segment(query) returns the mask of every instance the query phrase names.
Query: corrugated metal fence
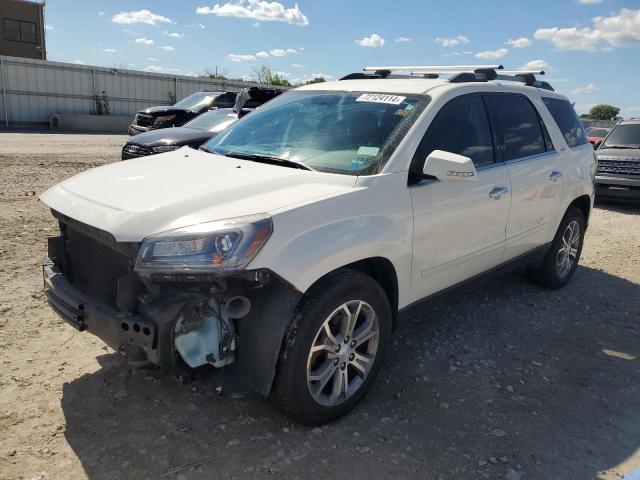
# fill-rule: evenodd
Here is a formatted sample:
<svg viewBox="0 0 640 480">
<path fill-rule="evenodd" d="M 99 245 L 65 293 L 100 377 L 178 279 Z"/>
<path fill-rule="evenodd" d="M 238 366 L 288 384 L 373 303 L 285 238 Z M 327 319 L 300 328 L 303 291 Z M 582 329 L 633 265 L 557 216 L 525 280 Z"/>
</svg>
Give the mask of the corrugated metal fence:
<svg viewBox="0 0 640 480">
<path fill-rule="evenodd" d="M 604 121 L 606 120 L 598 120 L 582 119 L 581 122 L 585 128 L 595 127 L 608 128 L 613 128 L 620 120 Z"/>
<path fill-rule="evenodd" d="M 109 98 L 112 115 L 132 115 L 142 108 L 154 105 L 170 105 L 170 95 L 175 95 L 178 100 L 198 91 L 207 90 L 238 91 L 243 88 L 258 85 L 257 83 L 231 80 L 216 80 L 204 77 L 181 76 L 122 69 L 0 56 L 0 127 L 19 126 L 48 125 L 50 115 L 54 113 L 95 113 L 94 95 L 101 95 L 104 90 Z"/>
</svg>

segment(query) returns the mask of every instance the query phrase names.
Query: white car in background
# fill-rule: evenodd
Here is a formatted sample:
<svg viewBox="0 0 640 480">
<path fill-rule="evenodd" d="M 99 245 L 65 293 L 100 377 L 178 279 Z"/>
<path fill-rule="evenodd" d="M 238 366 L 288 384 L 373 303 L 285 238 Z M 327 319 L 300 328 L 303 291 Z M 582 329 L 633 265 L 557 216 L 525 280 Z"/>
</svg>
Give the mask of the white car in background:
<svg viewBox="0 0 640 480">
<path fill-rule="evenodd" d="M 394 325 L 401 315 L 432 296 L 512 266 L 527 266 L 533 280 L 552 288 L 564 287 L 576 271 L 593 199 L 594 153 L 569 101 L 529 72 L 504 72 L 497 66 L 451 67 L 379 67 L 332 82 L 304 86 L 283 94 L 233 125 L 197 151 L 186 149 L 92 169 L 56 185 L 41 196 L 60 223 L 60 236 L 48 239 L 51 264 L 45 267 L 46 294 L 53 308 L 75 328 L 89 331 L 132 360 L 150 362 L 184 377 L 209 369 L 250 380 L 257 391 L 274 397 L 282 408 L 300 422 L 314 425 L 330 421 L 350 411 L 371 387 L 387 353 Z"/>
</svg>

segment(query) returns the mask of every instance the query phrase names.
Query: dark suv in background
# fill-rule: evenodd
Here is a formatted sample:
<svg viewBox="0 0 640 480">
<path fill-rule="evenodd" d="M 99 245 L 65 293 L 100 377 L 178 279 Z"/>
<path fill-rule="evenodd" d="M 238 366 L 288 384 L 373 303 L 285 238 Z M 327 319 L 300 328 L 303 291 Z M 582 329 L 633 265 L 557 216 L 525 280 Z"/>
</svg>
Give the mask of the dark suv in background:
<svg viewBox="0 0 640 480">
<path fill-rule="evenodd" d="M 187 122 L 201 114 L 214 108 L 233 108 L 235 103 L 237 92 L 209 91 L 202 91 L 190 95 L 171 106 L 156 106 L 147 108 L 136 113 L 128 132 L 131 136 L 157 129 L 182 126 Z M 249 89 L 251 99 L 246 102 L 245 107 L 254 108 L 277 95 L 281 90 L 253 87 Z"/>
<path fill-rule="evenodd" d="M 604 140 L 596 152 L 598 163 L 595 181 L 596 193 L 597 198 L 603 198 L 630 200 L 640 200 L 640 119 L 630 119 L 618 123 Z"/>
</svg>

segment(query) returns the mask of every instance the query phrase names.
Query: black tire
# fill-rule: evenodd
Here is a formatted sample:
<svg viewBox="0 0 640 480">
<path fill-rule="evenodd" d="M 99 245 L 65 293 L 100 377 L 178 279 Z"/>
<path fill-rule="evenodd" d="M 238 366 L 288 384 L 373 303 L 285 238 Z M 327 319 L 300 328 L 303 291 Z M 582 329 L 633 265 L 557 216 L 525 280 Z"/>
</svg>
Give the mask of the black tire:
<svg viewBox="0 0 640 480">
<path fill-rule="evenodd" d="M 528 267 L 528 272 L 530 279 L 535 283 L 551 289 L 558 289 L 564 287 L 571 279 L 575 273 L 578 265 L 584 241 L 584 237 L 586 229 L 586 223 L 582 211 L 574 207 L 569 207 L 562 220 L 552 243 L 544 259 L 540 265 Z M 563 238 L 568 232 L 568 227 L 572 222 L 576 222 L 579 228 L 579 242 L 575 256 L 575 260 L 571 263 L 570 267 L 565 270 L 559 266 L 560 250 L 564 247 Z"/>
<path fill-rule="evenodd" d="M 387 296 L 379 284 L 368 275 L 352 270 L 341 270 L 327 277 L 311 288 L 302 300 L 298 319 L 290 329 L 285 339 L 280 357 L 279 366 L 272 393 L 272 398 L 277 405 L 298 422 L 307 425 L 321 425 L 343 416 L 355 407 L 365 395 L 373 383 L 382 365 L 388 348 L 392 322 L 391 308 Z M 343 305 L 353 301 L 366 302 L 373 310 L 377 319 L 377 349 L 368 372 L 353 393 L 340 404 L 330 406 L 319 403 L 312 394 L 307 375 L 311 348 L 318 339 L 325 321 Z M 324 363 L 336 361 L 335 374 L 340 375 L 336 368 L 344 370 L 335 358 L 329 360 L 329 355 L 338 356 L 334 353 L 325 353 Z M 351 362 L 347 362 L 345 374 L 357 375 Z M 345 344 L 344 349 L 350 347 L 349 342 L 342 342 L 346 338 L 335 335 L 336 339 Z M 353 315 L 357 319 L 370 318 L 368 314 Z M 333 388 L 333 380 L 326 384 L 329 389 Z M 357 327 L 352 338 L 356 338 Z M 333 377 L 333 373 L 325 378 Z"/>
</svg>

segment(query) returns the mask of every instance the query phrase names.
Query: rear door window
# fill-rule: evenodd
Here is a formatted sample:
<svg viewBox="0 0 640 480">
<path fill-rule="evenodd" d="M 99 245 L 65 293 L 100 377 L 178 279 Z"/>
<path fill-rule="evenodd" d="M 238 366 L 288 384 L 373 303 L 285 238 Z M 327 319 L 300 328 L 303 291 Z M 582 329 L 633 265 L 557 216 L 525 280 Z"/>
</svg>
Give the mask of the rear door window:
<svg viewBox="0 0 640 480">
<path fill-rule="evenodd" d="M 486 96 L 503 145 L 503 151 L 502 160 L 506 161 L 520 159 L 547 151 L 544 132 L 537 112 L 531 102 L 523 95 L 498 94 Z"/>
<path fill-rule="evenodd" d="M 576 147 L 588 143 L 587 136 L 582 125 L 569 101 L 561 99 L 547 97 L 543 97 L 542 99 L 557 124 L 567 143 L 570 148 Z"/>
<path fill-rule="evenodd" d="M 441 150 L 471 158 L 476 167 L 492 164 L 494 160 L 493 140 L 487 114 L 483 100 L 479 95 L 465 95 L 452 100 L 446 104 L 436 116 L 420 144 L 415 155 L 412 167 L 412 171 L 421 171 L 427 157 L 435 150 Z"/>
</svg>

